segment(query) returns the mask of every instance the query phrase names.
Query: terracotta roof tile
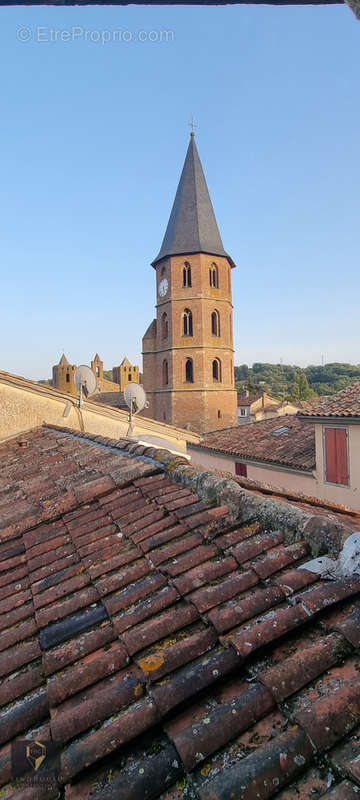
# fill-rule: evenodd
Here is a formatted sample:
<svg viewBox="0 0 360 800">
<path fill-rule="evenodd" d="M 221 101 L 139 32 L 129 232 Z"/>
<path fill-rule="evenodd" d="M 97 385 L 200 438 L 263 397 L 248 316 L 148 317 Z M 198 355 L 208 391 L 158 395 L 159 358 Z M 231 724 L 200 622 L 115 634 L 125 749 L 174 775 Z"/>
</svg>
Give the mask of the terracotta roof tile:
<svg viewBox="0 0 360 800">
<path fill-rule="evenodd" d="M 301 411 L 301 416 L 312 417 L 337 417 L 341 418 L 352 417 L 360 417 L 360 380 L 334 394 L 323 399 L 319 398 L 315 401 L 308 404 L 307 408 Z"/>
<path fill-rule="evenodd" d="M 127 742 L 154 725 L 158 718 L 158 713 L 154 703 L 147 697 L 138 701 L 129 706 L 118 714 L 113 715 L 95 730 L 91 731 L 87 734 L 71 743 L 62 753 L 60 778 L 62 782 L 66 782 L 87 767 L 90 763 L 95 763 L 101 758 L 113 752 Z"/>
<path fill-rule="evenodd" d="M 57 646 L 53 646 L 50 650 L 44 651 L 42 657 L 45 675 L 49 675 L 63 669 L 69 665 L 82 659 L 88 655 L 98 651 L 103 647 L 110 644 L 115 638 L 115 633 L 109 621 L 105 619 L 99 626 L 92 629 Z"/>
<path fill-rule="evenodd" d="M 313 757 L 313 749 L 309 740 L 303 730 L 297 725 L 278 736 L 274 741 L 263 745 L 259 750 L 252 753 L 217 777 L 211 778 L 198 791 L 201 800 L 223 800 L 234 792 L 240 800 L 266 800 L 269 796 L 269 786 L 276 787 L 277 790 L 303 770 L 306 765 L 310 764 Z"/>
<path fill-rule="evenodd" d="M 299 542 L 294 544 L 286 546 L 281 545 L 280 547 L 270 549 L 265 556 L 259 558 L 250 564 L 251 568 L 258 574 L 260 578 L 264 580 L 271 575 L 276 573 L 285 567 L 295 562 L 302 560 L 308 555 L 309 551 L 305 542 Z"/>
<path fill-rule="evenodd" d="M 337 784 L 334 788 L 327 792 L 323 796 L 323 800 L 358 800 L 360 792 L 359 791 L 359 787 L 355 785 L 349 781 L 345 780 Z"/>
<path fill-rule="evenodd" d="M 216 635 L 213 629 L 208 627 L 201 623 L 196 623 L 185 630 L 177 633 L 170 639 L 165 639 L 160 641 L 153 647 L 136 657 L 135 661 L 140 667 L 148 679 L 153 682 L 182 666 L 213 647 L 216 641 Z"/>
<path fill-rule="evenodd" d="M 150 553 L 148 553 L 148 557 L 154 566 L 159 566 L 170 559 L 172 559 L 181 554 L 190 551 L 195 547 L 203 544 L 204 540 L 200 532 L 189 533 L 185 528 L 185 535 L 178 536 L 179 532 L 175 527 L 173 530 L 177 535 L 176 539 L 172 538 L 172 540 L 163 546 L 152 549 Z"/>
<path fill-rule="evenodd" d="M 253 618 L 267 609 L 272 608 L 277 604 L 284 600 L 284 595 L 280 587 L 276 586 L 269 586 L 265 588 L 255 589 L 249 593 L 249 591 L 208 612 L 207 617 L 211 622 L 219 634 L 221 634 L 245 621 Z"/>
<path fill-rule="evenodd" d="M 215 581 L 211 582 L 210 584 L 195 591 L 188 595 L 188 599 L 196 606 L 201 613 L 203 613 L 214 607 L 219 605 L 254 586 L 259 581 L 258 577 L 252 570 L 240 572 L 236 570 Z"/>
<path fill-rule="evenodd" d="M 333 634 L 323 638 L 317 637 L 313 642 L 300 639 L 299 644 L 290 656 L 280 661 L 273 666 L 260 672 L 259 678 L 269 689 L 277 702 L 281 702 L 289 696 L 305 686 L 335 664 L 341 661 L 345 652 L 342 638 Z"/>
<path fill-rule="evenodd" d="M 53 707 L 61 703 L 67 698 L 88 686 L 99 681 L 102 678 L 115 672 L 126 665 L 128 661 L 128 655 L 123 645 L 119 642 L 106 643 L 101 649 L 96 650 L 92 650 L 80 660 L 73 664 L 62 670 L 60 674 L 55 675 L 47 681 L 47 692 L 50 706 Z"/>
<path fill-rule="evenodd" d="M 199 443 L 193 446 L 196 449 L 203 449 L 230 455 L 239 458 L 278 464 L 291 467 L 295 469 L 308 471 L 315 468 L 315 443 L 314 426 L 294 415 L 285 415 L 280 418 L 275 418 L 207 433 Z M 276 433 L 284 428 L 283 432 Z"/>
<path fill-rule="evenodd" d="M 233 738 L 247 728 L 260 717 L 264 716 L 275 706 L 270 694 L 260 683 L 249 685 L 239 680 L 237 690 L 227 702 L 219 703 L 213 702 L 201 707 L 198 714 L 192 713 L 190 720 L 185 718 L 183 726 L 179 725 L 178 718 L 165 726 L 165 730 L 173 741 L 186 769 L 190 771 L 198 764 Z"/>
<path fill-rule="evenodd" d="M 240 799 L 308 800 L 314 789 L 323 795 L 328 789 L 321 759 L 325 757 L 339 793 L 355 792 L 360 704 L 359 676 L 357 655 L 360 579 L 354 577 L 330 582 L 297 567 L 310 557 L 306 543 L 277 530 L 264 530 L 257 520 L 243 526 L 230 515 L 227 506 L 209 508 L 196 494 L 171 481 L 147 449 L 145 461 L 131 444 L 131 456 L 115 441 L 44 428 L 22 436 L 28 446 L 20 448 L 16 438 L 0 446 L 0 487 L 3 474 L 12 490 L 0 505 L 0 619 L 1 717 L 0 784 L 12 800 L 31 800 L 11 784 L 10 743 L 14 737 L 52 736 L 61 749 L 60 790 L 67 800 L 107 800 L 115 795 L 120 800 L 210 800 L 215 797 L 227 800 L 233 791 Z M 37 787 L 32 800 L 42 800 Z"/>
<path fill-rule="evenodd" d="M 141 600 L 149 596 L 152 596 L 155 591 L 164 587 L 167 583 L 164 576 L 157 572 L 153 572 L 138 580 L 130 583 L 123 588 L 104 598 L 104 604 L 109 615 L 125 609 L 132 608 Z"/>
<path fill-rule="evenodd" d="M 188 603 L 179 601 L 173 606 L 159 613 L 151 619 L 146 620 L 146 622 L 137 624 L 129 630 L 124 632 L 121 637 L 129 654 L 132 655 L 163 638 L 198 619 L 199 615 L 195 607 Z"/>
</svg>

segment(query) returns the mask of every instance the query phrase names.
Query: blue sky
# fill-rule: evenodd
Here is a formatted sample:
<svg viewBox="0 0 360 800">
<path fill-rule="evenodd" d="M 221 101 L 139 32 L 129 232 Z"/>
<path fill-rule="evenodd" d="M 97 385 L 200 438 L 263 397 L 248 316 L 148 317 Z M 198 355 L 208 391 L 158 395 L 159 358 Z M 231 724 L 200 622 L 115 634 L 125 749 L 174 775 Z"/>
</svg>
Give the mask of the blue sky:
<svg viewBox="0 0 360 800">
<path fill-rule="evenodd" d="M 35 379 L 49 377 L 63 350 L 72 363 L 87 363 L 97 350 L 108 368 L 121 362 L 124 354 L 140 364 L 141 337 L 154 315 L 155 275 L 150 263 L 160 248 L 187 147 L 191 114 L 197 119 L 196 139 L 224 244 L 238 266 L 233 272 L 235 363 L 270 361 L 306 364 L 337 360 L 359 362 L 360 241 L 359 236 L 360 25 L 346 6 L 312 7 L 135 7 L 0 8 L 0 110 L 1 122 L 0 239 L 2 283 L 0 368 Z M 167 41 L 159 41 L 162 31 L 171 31 Z"/>
</svg>

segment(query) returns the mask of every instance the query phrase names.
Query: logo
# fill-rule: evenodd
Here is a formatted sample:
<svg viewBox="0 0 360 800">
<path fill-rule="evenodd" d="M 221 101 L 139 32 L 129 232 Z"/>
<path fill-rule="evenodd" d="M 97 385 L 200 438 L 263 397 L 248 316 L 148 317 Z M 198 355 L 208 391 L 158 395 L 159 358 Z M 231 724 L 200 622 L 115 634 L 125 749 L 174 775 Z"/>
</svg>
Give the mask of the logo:
<svg viewBox="0 0 360 800">
<path fill-rule="evenodd" d="M 60 748 L 49 741 L 40 741 L 37 739 L 32 740 L 18 740 L 13 742 L 11 746 L 11 759 L 12 779 L 15 780 L 18 786 L 28 787 L 39 786 L 46 788 L 52 788 L 57 786 L 57 780 L 60 764 Z"/>
<path fill-rule="evenodd" d="M 43 743 L 36 741 L 27 745 L 26 746 L 26 756 L 30 764 L 33 768 L 35 772 L 39 769 L 46 757 L 46 747 Z"/>
</svg>

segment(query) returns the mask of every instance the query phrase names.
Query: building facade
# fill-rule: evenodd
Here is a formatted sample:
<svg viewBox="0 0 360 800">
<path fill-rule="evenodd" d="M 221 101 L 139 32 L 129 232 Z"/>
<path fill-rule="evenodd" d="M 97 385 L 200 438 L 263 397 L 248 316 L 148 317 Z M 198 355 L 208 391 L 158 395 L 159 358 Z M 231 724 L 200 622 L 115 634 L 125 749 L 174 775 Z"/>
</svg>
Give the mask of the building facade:
<svg viewBox="0 0 360 800">
<path fill-rule="evenodd" d="M 119 366 L 112 368 L 112 372 L 113 380 L 108 380 L 104 375 L 103 361 L 97 352 L 91 362 L 91 368 L 95 375 L 97 380 L 97 391 L 103 393 L 116 393 L 123 392 L 129 382 L 139 382 L 139 366 L 131 364 L 127 358 L 125 357 Z M 75 374 L 77 369 L 77 365 L 70 365 L 64 353 L 58 364 L 52 367 L 52 386 L 57 389 L 77 397 L 78 393 L 75 383 Z"/>
<path fill-rule="evenodd" d="M 123 392 L 128 384 L 132 382 L 139 383 L 139 367 L 136 365 L 132 365 L 129 360 L 125 357 L 120 365 L 112 368 L 113 380 L 116 384 L 118 384 L 121 392 Z"/>
<path fill-rule="evenodd" d="M 75 376 L 77 365 L 71 365 L 64 354 L 63 354 L 58 364 L 53 366 L 52 371 L 52 386 L 60 391 L 74 395 L 78 394 L 75 384 Z"/>
<path fill-rule="evenodd" d="M 238 424 L 246 424 L 285 415 L 293 414 L 297 414 L 299 410 L 299 406 L 289 401 L 283 401 L 264 392 L 260 395 L 256 396 L 252 395 L 244 396 L 238 394 Z"/>
<path fill-rule="evenodd" d="M 233 337 L 231 270 L 235 265 L 223 247 L 194 138 L 192 133 L 182 173 L 162 246 L 158 255 L 152 264 L 156 272 L 156 316 L 143 337 L 143 382 L 149 404 L 146 414 L 154 419 L 204 433 L 237 424 L 237 395 L 234 384 Z"/>
</svg>

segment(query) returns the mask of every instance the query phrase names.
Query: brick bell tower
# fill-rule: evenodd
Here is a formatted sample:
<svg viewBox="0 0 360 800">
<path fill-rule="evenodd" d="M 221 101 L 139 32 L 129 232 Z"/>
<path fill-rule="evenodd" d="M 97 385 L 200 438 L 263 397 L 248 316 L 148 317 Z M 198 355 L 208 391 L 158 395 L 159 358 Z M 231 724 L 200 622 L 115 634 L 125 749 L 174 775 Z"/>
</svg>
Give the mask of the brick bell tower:
<svg viewBox="0 0 360 800">
<path fill-rule="evenodd" d="M 193 133 L 191 133 L 188 150 L 162 246 L 152 265 L 156 272 L 157 314 L 143 337 L 143 382 L 149 404 L 146 416 L 201 433 L 237 425 L 237 395 L 234 385 L 233 338 L 231 270 L 235 265 L 223 247 Z"/>
</svg>

